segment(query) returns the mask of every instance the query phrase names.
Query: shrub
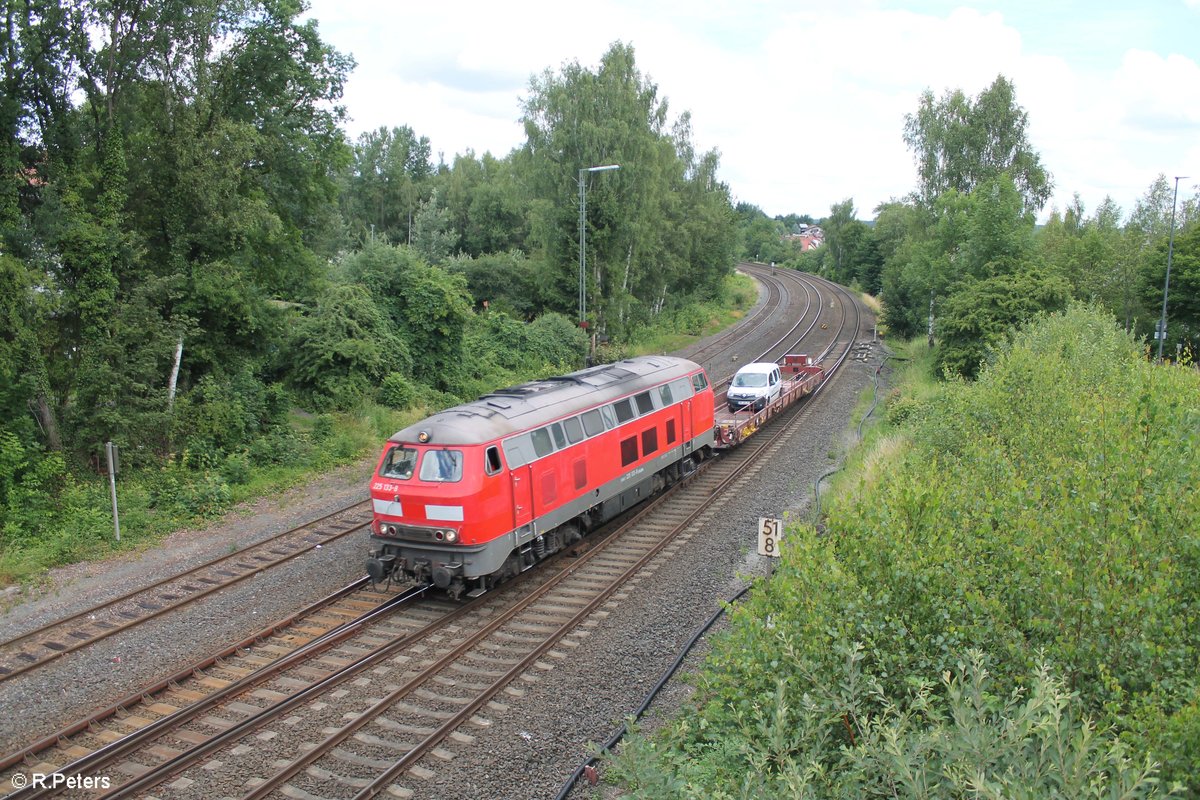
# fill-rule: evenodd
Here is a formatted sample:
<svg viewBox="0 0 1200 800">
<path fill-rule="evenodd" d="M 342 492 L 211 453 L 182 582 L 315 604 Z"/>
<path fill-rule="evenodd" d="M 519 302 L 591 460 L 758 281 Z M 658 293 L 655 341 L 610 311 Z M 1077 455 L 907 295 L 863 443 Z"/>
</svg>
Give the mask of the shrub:
<svg viewBox="0 0 1200 800">
<path fill-rule="evenodd" d="M 391 409 L 404 410 L 412 407 L 416 399 L 416 390 L 411 380 L 400 373 L 392 372 L 387 375 L 382 382 L 379 392 L 380 401 Z"/>
<path fill-rule="evenodd" d="M 674 743 L 657 742 L 663 771 L 679 783 L 720 796 L 853 796 L 812 790 L 800 780 L 833 774 L 843 751 L 875 736 L 889 748 L 870 755 L 909 770 L 926 762 L 940 766 L 941 781 L 970 740 L 980 747 L 996 746 L 996 732 L 1041 727 L 1089 748 L 1062 753 L 1097 771 L 1096 787 L 1125 787 L 1134 797 L 1156 793 L 1142 765 L 1156 760 L 1195 797 L 1199 790 L 1196 663 L 1200 663 L 1200 584 L 1194 579 L 1200 560 L 1200 374 L 1151 365 L 1109 316 L 1074 307 L 1017 332 L 971 385 L 958 380 L 926 394 L 906 415 L 902 449 L 889 451 L 886 465 L 829 508 L 827 538 L 806 529 L 790 530 L 779 569 L 734 614 L 730 634 L 718 640 L 698 685 L 699 710 L 673 726 Z M 801 759 L 812 742 L 785 737 L 781 720 L 763 716 L 767 707 L 802 709 L 848 678 L 835 652 L 849 642 L 876 688 L 851 693 L 853 719 L 886 722 L 879 730 L 825 728 L 817 766 Z M 970 650 L 988 654 L 985 696 L 1037 698 L 1061 717 L 1032 716 L 1027 701 L 973 704 L 990 723 L 938 733 L 941 719 L 960 720 L 956 707 L 975 680 L 959 666 Z M 1044 741 L 1024 738 L 1001 755 L 1012 766 L 1013 786 L 986 771 L 978 786 L 931 795 L 1049 796 L 1040 774 L 1027 774 L 1017 755 L 1039 757 Z M 1072 774 L 1061 774 L 1064 796 L 1093 796 Z M 1126 751 L 1094 733 L 1086 718 L 1119 734 Z M 947 672 L 960 675 L 959 684 L 928 681 Z M 885 787 L 884 783 L 855 787 L 868 796 Z M 756 784 L 787 775 L 789 784 Z M 745 726 L 763 720 L 752 740 Z M 766 766 L 788 768 L 762 779 Z M 909 747 L 922 758 L 899 758 Z M 1054 681 L 1039 664 L 1054 665 Z"/>
<path fill-rule="evenodd" d="M 251 477 L 252 467 L 249 455 L 245 450 L 236 453 L 232 453 L 227 456 L 220 470 L 221 476 L 229 485 L 244 485 L 248 483 Z"/>
</svg>

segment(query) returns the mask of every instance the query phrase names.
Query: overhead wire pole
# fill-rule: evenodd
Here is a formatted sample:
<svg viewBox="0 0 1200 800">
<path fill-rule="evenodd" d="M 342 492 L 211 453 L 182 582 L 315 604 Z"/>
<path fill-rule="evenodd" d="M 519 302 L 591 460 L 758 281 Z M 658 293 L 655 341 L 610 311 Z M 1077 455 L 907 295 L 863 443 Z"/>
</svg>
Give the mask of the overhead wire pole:
<svg viewBox="0 0 1200 800">
<path fill-rule="evenodd" d="M 587 167 L 579 169 L 578 185 L 579 189 L 579 318 L 580 327 L 586 327 L 586 198 L 585 179 L 587 173 L 619 169 L 621 165 L 615 164 L 601 166 Z"/>
<path fill-rule="evenodd" d="M 1166 318 L 1169 287 L 1173 250 L 1173 241 L 1175 229 L 1176 210 L 1179 181 L 1189 176 L 1176 176 L 1172 210 L 1172 216 L 1169 242 L 1168 257 L 1163 297 L 1162 312 L 1157 333 L 1158 343 L 1157 361 L 1161 363 L 1163 359 L 1163 347 L 1166 336 Z"/>
</svg>

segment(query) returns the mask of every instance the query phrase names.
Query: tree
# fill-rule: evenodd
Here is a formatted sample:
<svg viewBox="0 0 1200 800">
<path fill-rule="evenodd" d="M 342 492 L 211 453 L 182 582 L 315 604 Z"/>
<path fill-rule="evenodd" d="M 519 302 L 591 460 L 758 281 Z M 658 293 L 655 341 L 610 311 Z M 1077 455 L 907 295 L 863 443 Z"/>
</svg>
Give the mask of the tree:
<svg viewBox="0 0 1200 800">
<path fill-rule="evenodd" d="M 940 369 L 971 378 L 977 375 L 986 354 L 1012 327 L 1028 322 L 1038 313 L 1062 310 L 1070 299 L 1070 287 L 1062 278 L 1035 267 L 981 278 L 970 278 L 946 298 L 939 313 L 937 325 L 938 338 L 937 364 Z"/>
<path fill-rule="evenodd" d="M 1009 173 L 1018 189 L 1026 209 L 1035 212 L 1042 208 L 1051 195 L 1053 181 L 1030 145 L 1027 134 L 1028 114 L 1015 102 L 1015 87 L 1007 78 L 999 77 L 973 101 L 960 90 L 948 91 L 939 102 L 929 89 L 921 95 L 917 112 L 906 115 L 904 139 L 916 158 L 920 182 L 919 195 L 924 203 L 931 204 L 936 197 L 951 189 L 968 194 L 981 184 L 1003 172 Z"/>
<path fill-rule="evenodd" d="M 1184 230 L 1176 233 L 1171 259 L 1171 271 L 1167 310 L 1167 338 L 1164 343 L 1164 357 L 1171 357 L 1177 343 L 1187 348 L 1193 361 L 1200 360 L 1200 270 L 1200 223 L 1192 223 Z M 1157 312 L 1147 323 L 1150 329 L 1160 316 L 1169 244 L 1169 240 L 1159 244 L 1150 263 L 1154 266 L 1145 273 L 1141 286 L 1143 303 Z"/>
<path fill-rule="evenodd" d="M 732 224 L 727 188 L 715 180 L 716 154 L 695 155 L 686 114 L 668 130 L 666 100 L 659 100 L 657 88 L 637 70 L 632 47 L 617 42 L 605 53 L 595 73 L 575 62 L 565 65 L 559 75 L 548 70 L 531 81 L 529 97 L 524 101 L 525 144 L 515 159 L 532 195 L 530 244 L 542 266 L 545 294 L 554 309 L 572 314 L 578 294 L 578 225 L 579 169 L 619 163 L 620 171 L 582 174 L 587 201 L 586 231 L 588 308 L 599 328 L 621 333 L 663 310 L 670 299 L 708 290 L 733 265 L 719 263 L 731 249 Z M 700 218 L 707 229 L 687 228 L 689 220 Z"/>
<path fill-rule="evenodd" d="M 393 334 L 393 327 L 362 286 L 342 285 L 333 287 L 322 296 L 314 312 L 298 321 L 294 326 L 289 349 L 290 378 L 294 386 L 304 392 L 319 406 L 335 403 L 343 407 L 366 395 L 390 373 L 412 374 L 412 361 L 404 343 Z"/>
<path fill-rule="evenodd" d="M 375 303 L 388 317 L 391 325 L 412 355 L 414 378 L 436 388 L 445 388 L 460 365 L 464 335 L 471 312 L 471 301 L 463 277 L 425 263 L 415 251 L 405 246 L 391 246 L 375 241 L 345 259 L 341 267 L 347 282 L 363 284 Z"/>
<path fill-rule="evenodd" d="M 159 445 L 167 403 L 167 385 L 179 344 L 184 345 L 179 382 L 184 391 L 208 374 L 244 374 L 246 364 L 258 369 L 277 351 L 281 338 L 271 300 L 310 300 L 320 292 L 322 263 L 313 251 L 336 240 L 335 174 L 347 158 L 337 100 L 351 61 L 320 42 L 314 21 L 300 22 L 301 6 L 289 0 L 216 0 L 187 4 L 117 0 L 24 0 L 6 4 L 0 42 L 0 160 L 5 161 L 0 236 L 33 288 L 19 336 L 25 388 L 43 443 L 54 449 L 65 439 L 83 455 L 109 437 Z"/>
<path fill-rule="evenodd" d="M 362 134 L 352 148 L 352 160 L 341 196 L 344 214 L 349 225 L 362 238 L 372 235 L 393 243 L 412 243 L 413 217 L 421 201 L 427 198 L 433 173 L 429 137 L 418 137 L 408 125 L 389 129 L 384 127 Z"/>
</svg>

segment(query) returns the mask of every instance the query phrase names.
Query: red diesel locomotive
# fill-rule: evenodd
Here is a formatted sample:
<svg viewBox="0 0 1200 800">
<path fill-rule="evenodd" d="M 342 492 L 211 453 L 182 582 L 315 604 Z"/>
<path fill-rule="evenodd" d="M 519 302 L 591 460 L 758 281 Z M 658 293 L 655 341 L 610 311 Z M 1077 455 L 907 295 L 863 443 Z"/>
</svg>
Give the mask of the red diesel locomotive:
<svg viewBox="0 0 1200 800">
<path fill-rule="evenodd" d="M 431 583 L 457 598 L 465 591 L 473 597 L 581 538 L 583 534 L 679 479 L 712 451 L 715 396 L 701 366 L 677 357 L 647 355 L 497 391 L 474 401 L 442 411 L 391 436 L 382 453 L 371 484 L 374 517 L 367 571 L 374 580 L 396 577 Z"/>
</svg>

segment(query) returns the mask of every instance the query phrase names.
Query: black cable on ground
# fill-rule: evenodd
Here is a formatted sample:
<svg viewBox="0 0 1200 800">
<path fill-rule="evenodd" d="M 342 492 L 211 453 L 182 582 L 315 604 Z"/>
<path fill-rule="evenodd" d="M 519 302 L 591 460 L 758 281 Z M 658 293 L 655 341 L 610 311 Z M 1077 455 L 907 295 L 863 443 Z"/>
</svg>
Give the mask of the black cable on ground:
<svg viewBox="0 0 1200 800">
<path fill-rule="evenodd" d="M 744 587 L 718 609 L 695 633 L 683 648 L 673 663 L 647 695 L 633 715 L 635 721 L 640 719 L 658 694 L 674 675 L 700 639 L 725 612 L 726 607 L 738 601 L 749 591 L 753 584 Z M 628 725 L 623 723 L 603 745 L 597 754 L 581 763 L 563 785 L 555 800 L 565 800 L 587 768 L 595 764 L 601 754 L 610 750 L 621 740 L 628 731 Z"/>
</svg>

